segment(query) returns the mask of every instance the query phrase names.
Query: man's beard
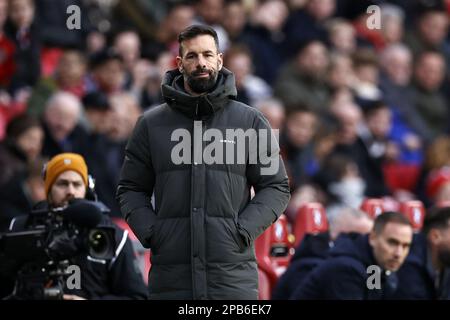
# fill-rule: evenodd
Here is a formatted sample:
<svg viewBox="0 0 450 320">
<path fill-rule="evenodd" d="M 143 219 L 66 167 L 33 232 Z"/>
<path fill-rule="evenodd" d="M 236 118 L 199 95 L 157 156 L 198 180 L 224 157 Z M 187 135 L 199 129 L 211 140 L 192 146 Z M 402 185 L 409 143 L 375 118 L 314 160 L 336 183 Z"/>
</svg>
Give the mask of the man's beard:
<svg viewBox="0 0 450 320">
<path fill-rule="evenodd" d="M 438 251 L 438 256 L 441 263 L 444 267 L 450 267 L 450 249 L 446 248 L 439 248 Z"/>
<path fill-rule="evenodd" d="M 218 72 L 214 70 L 202 69 L 197 69 L 190 74 L 185 73 L 184 76 L 189 86 L 192 91 L 198 94 L 204 93 L 210 91 L 216 84 L 218 76 Z M 197 78 L 198 75 L 206 72 L 210 75 L 206 78 Z"/>
</svg>

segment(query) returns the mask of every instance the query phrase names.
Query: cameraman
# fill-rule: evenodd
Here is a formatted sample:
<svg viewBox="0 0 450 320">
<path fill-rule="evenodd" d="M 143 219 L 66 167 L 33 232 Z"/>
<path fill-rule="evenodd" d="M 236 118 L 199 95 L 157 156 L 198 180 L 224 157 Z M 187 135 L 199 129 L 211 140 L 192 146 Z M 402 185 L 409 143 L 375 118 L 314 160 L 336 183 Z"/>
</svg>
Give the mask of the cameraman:
<svg viewBox="0 0 450 320">
<path fill-rule="evenodd" d="M 113 226 L 115 230 L 115 240 L 116 244 L 115 255 L 111 261 L 105 261 L 93 259 L 86 253 L 82 253 L 70 259 L 70 263 L 79 266 L 81 273 L 81 289 L 75 289 L 69 290 L 65 287 L 63 299 L 68 300 L 103 299 L 147 299 L 147 290 L 137 264 L 131 243 L 126 233 L 112 223 L 108 216 L 103 214 L 101 224 L 104 225 Z M 45 172 L 44 181 L 47 201 L 37 204 L 38 209 L 51 209 L 67 207 L 71 199 L 84 199 L 89 192 L 94 193 L 88 187 L 88 173 L 87 166 L 82 156 L 71 153 L 63 153 L 52 158 L 48 163 Z M 11 231 L 16 231 L 27 223 L 12 220 L 10 228 Z"/>
</svg>

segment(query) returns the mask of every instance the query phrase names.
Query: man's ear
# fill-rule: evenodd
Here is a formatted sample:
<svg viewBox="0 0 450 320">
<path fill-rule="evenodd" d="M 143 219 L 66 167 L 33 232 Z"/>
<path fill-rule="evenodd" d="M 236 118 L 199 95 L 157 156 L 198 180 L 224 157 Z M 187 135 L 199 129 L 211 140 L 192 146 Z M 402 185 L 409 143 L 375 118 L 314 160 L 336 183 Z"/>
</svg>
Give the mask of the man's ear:
<svg viewBox="0 0 450 320">
<path fill-rule="evenodd" d="M 180 72 L 183 72 L 182 59 L 180 56 L 177 56 L 176 59 L 177 67 Z"/>
<path fill-rule="evenodd" d="M 220 71 L 222 69 L 223 65 L 223 53 L 219 53 L 218 56 L 219 66 L 218 70 Z"/>
<path fill-rule="evenodd" d="M 432 244 L 436 244 L 440 242 L 441 238 L 441 235 L 439 230 L 437 229 L 431 229 L 429 232 L 429 233 L 428 237 Z"/>
</svg>

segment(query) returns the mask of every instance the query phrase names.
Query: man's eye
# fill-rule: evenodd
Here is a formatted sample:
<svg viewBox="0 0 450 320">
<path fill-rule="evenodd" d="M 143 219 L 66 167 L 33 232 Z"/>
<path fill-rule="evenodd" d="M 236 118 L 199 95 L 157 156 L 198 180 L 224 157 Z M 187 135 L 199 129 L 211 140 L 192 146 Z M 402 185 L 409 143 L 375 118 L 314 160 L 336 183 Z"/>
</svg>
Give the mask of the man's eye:
<svg viewBox="0 0 450 320">
<path fill-rule="evenodd" d="M 388 243 L 389 245 L 393 246 L 397 245 L 397 242 L 393 240 L 389 240 Z"/>
</svg>

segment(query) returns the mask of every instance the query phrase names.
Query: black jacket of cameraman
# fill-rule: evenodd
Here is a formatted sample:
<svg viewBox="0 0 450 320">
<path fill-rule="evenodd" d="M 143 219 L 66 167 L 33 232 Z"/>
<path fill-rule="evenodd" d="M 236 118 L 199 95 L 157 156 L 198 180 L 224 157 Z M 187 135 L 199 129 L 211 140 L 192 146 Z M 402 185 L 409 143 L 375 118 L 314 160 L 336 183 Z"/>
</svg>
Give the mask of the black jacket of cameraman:
<svg viewBox="0 0 450 320">
<path fill-rule="evenodd" d="M 75 295 L 88 299 L 105 300 L 147 299 L 148 293 L 136 260 L 131 242 L 128 236 L 128 232 L 123 230 L 116 226 L 105 213 L 101 225 L 104 226 L 112 226 L 115 230 L 115 239 L 116 245 L 114 258 L 110 261 L 93 259 L 86 253 L 80 254 L 70 259 L 70 263 L 79 267 L 81 275 L 81 289 L 70 289 L 64 288 L 64 293 Z M 28 222 L 28 217 L 17 217 L 11 224 L 10 231 L 20 231 L 25 229 Z M 43 209 L 48 208 L 48 204 L 42 201 L 36 209 Z"/>
</svg>

